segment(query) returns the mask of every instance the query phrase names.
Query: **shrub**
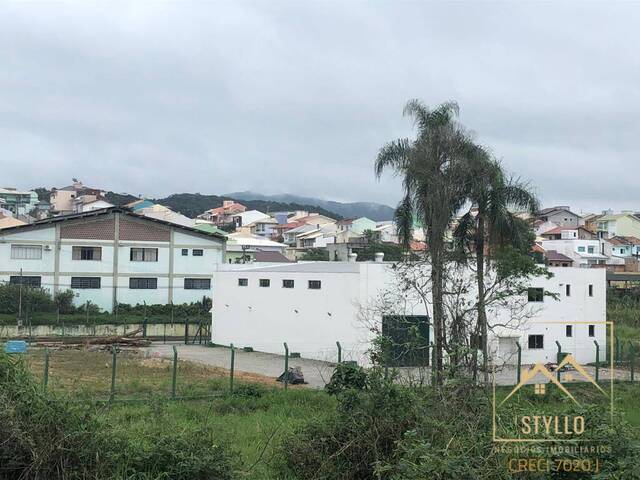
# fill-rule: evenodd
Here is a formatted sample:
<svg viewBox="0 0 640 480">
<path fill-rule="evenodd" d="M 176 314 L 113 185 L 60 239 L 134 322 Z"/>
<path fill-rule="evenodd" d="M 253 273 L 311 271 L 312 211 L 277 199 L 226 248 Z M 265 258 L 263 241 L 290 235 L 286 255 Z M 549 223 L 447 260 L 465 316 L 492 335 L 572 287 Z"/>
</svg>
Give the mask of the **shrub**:
<svg viewBox="0 0 640 480">
<path fill-rule="evenodd" d="M 367 377 L 367 387 L 363 390 L 348 389 L 337 395 L 339 404 L 335 415 L 323 421 L 316 420 L 301 428 L 283 443 L 281 455 L 284 460 L 281 475 L 300 479 L 337 480 L 361 480 L 375 478 L 381 480 L 473 480 L 477 479 L 502 480 L 513 478 L 507 468 L 507 454 L 495 449 L 492 437 L 492 413 L 491 394 L 484 389 L 462 381 L 439 389 L 408 388 L 392 384 L 376 373 Z M 612 453 L 598 455 L 603 470 L 596 478 L 631 479 L 640 478 L 640 449 L 636 432 L 624 421 L 618 418 L 612 425 L 606 410 L 595 406 L 581 407 L 569 405 L 566 414 L 584 414 L 593 426 L 589 434 L 599 444 L 612 446 Z M 544 400 L 531 393 L 530 398 L 523 394 L 523 402 L 539 402 L 538 407 L 550 405 L 554 408 L 562 402 Z M 558 474 L 552 478 L 574 478 L 573 474 Z M 503 413 L 505 418 L 512 418 L 515 411 Z M 585 457 L 578 453 L 567 458 Z"/>
<path fill-rule="evenodd" d="M 164 425 L 154 425 L 142 435 L 130 432 L 126 426 L 119 430 L 105 422 L 99 412 L 88 406 L 70 402 L 63 397 L 49 396 L 28 371 L 23 362 L 0 352 L 0 478 L 41 479 L 80 479 L 145 478 L 229 480 L 236 477 L 237 459 L 208 432 L 176 429 L 167 431 Z"/>
<path fill-rule="evenodd" d="M 89 471 L 96 471 L 103 456 L 102 442 L 103 436 L 99 435 L 99 427 L 95 419 L 84 411 L 63 400 L 48 398 L 27 370 L 23 363 L 0 352 L 0 436 L 3 440 L 0 444 L 0 463 L 3 475 L 7 478 L 61 478 L 64 474 L 69 478 L 83 478 Z"/>
<path fill-rule="evenodd" d="M 363 368 L 354 363 L 343 362 L 337 365 L 328 384 L 326 384 L 325 389 L 329 394 L 337 394 L 349 389 L 363 390 L 366 386 L 367 382 L 367 374 Z"/>
<path fill-rule="evenodd" d="M 369 388 L 365 390 L 346 390 L 338 396 L 339 404 L 335 415 L 327 419 L 314 421 L 285 440 L 282 447 L 282 455 L 285 460 L 284 468 L 292 477 L 302 479 L 348 479 L 361 480 L 374 478 L 374 467 L 376 463 L 394 456 L 395 445 L 402 437 L 404 433 L 415 425 L 420 410 L 415 391 L 401 387 L 385 380 L 376 372 L 367 381 Z"/>
</svg>

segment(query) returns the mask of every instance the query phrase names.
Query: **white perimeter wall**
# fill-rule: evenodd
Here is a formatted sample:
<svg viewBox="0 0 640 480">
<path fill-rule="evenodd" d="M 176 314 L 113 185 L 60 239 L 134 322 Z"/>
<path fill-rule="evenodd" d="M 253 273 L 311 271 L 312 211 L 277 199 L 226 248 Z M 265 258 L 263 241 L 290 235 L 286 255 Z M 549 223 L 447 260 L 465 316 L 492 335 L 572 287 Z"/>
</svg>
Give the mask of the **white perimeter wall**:
<svg viewBox="0 0 640 480">
<path fill-rule="evenodd" d="M 239 347 L 250 346 L 259 351 L 283 353 L 283 342 L 287 340 L 290 350 L 311 358 L 336 361 L 335 341 L 339 340 L 343 347 L 343 357 L 365 363 L 366 352 L 374 335 L 369 329 L 370 321 L 380 321 L 371 311 L 378 301 L 382 292 L 394 289 L 395 278 L 387 264 L 327 262 L 323 263 L 303 263 L 281 267 L 263 267 L 225 266 L 214 274 L 214 297 L 212 341 L 219 344 L 233 343 Z M 597 323 L 606 321 L 606 272 L 600 269 L 552 268 L 553 279 L 532 279 L 531 285 L 559 295 L 558 301 L 548 296 L 542 303 L 524 303 L 529 320 L 514 328 L 497 327 L 490 339 L 490 349 L 495 359 L 515 363 L 515 340 L 522 344 L 522 363 L 555 362 L 557 350 L 555 340 L 560 341 L 563 351 L 572 352 L 579 362 L 595 361 L 594 339 L 601 344 L 601 361 L 604 357 L 606 333 L 605 325 Z M 423 304 L 410 296 L 395 305 L 396 314 L 423 315 L 427 313 Z M 544 349 L 528 349 L 528 334 L 544 334 Z M 501 310 L 488 313 L 495 323 L 511 324 L 511 313 Z M 308 290 L 307 280 L 321 280 L 322 290 Z M 282 279 L 295 280 L 295 288 L 288 289 L 282 287 Z M 595 324 L 596 337 L 588 337 L 588 324 Z M 573 338 L 566 337 L 565 326 L 573 324 Z M 270 280 L 270 287 L 259 287 L 260 278 Z M 248 278 L 249 286 L 238 286 L 238 278 Z M 567 298 L 565 286 L 568 282 L 571 286 L 571 296 Z M 589 284 L 594 285 L 592 298 L 588 296 Z"/>
</svg>

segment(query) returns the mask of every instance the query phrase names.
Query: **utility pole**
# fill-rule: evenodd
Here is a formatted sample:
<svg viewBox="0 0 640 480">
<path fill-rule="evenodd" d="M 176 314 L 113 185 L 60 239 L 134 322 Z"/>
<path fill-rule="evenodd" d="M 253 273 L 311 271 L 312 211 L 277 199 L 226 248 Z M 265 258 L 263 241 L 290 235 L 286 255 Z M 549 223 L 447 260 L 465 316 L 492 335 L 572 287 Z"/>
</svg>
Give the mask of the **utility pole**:
<svg viewBox="0 0 640 480">
<path fill-rule="evenodd" d="M 18 319 L 18 327 L 22 327 L 22 296 L 23 282 L 23 278 L 22 269 L 20 269 L 19 294 L 19 298 Z"/>
</svg>

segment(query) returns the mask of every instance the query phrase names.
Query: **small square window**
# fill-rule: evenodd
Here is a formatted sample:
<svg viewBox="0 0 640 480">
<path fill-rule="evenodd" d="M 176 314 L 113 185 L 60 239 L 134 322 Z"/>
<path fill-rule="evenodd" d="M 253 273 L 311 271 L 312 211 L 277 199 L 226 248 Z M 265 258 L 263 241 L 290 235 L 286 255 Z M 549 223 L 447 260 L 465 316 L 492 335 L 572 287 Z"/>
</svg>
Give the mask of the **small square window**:
<svg viewBox="0 0 640 480">
<path fill-rule="evenodd" d="M 594 295 L 594 289 L 592 284 L 591 283 L 588 287 L 588 293 L 589 297 L 593 297 Z"/>
<path fill-rule="evenodd" d="M 188 256 L 188 249 L 181 249 L 181 255 L 184 256 Z"/>
<path fill-rule="evenodd" d="M 528 301 L 531 302 L 543 302 L 544 300 L 544 289 L 542 288 L 529 288 L 528 291 Z"/>
<path fill-rule="evenodd" d="M 528 338 L 528 345 L 529 349 L 543 349 L 544 347 L 544 336 L 542 335 L 529 335 Z"/>
<path fill-rule="evenodd" d="M 246 278 L 239 278 L 238 281 L 238 286 L 240 286 L 244 287 L 248 286 L 248 279 Z"/>
<path fill-rule="evenodd" d="M 270 279 L 259 279 L 259 286 L 262 287 L 269 287 L 270 285 Z"/>
<path fill-rule="evenodd" d="M 311 289 L 321 289 L 321 281 L 319 280 L 309 280 L 308 283 L 308 288 Z"/>
<path fill-rule="evenodd" d="M 572 325 L 566 325 L 565 329 L 566 337 L 571 337 L 573 336 Z"/>
<path fill-rule="evenodd" d="M 290 279 L 283 279 L 282 283 L 282 287 L 285 288 L 294 288 L 294 280 Z"/>
<path fill-rule="evenodd" d="M 583 246 L 579 246 L 577 250 L 578 250 L 579 253 L 584 253 L 585 251 L 585 247 Z"/>
<path fill-rule="evenodd" d="M 591 337 L 595 337 L 595 325 L 589 325 L 588 328 L 588 336 Z"/>
<path fill-rule="evenodd" d="M 203 250 L 201 249 L 193 249 L 192 254 L 194 256 L 203 256 Z"/>
<path fill-rule="evenodd" d="M 567 297 L 570 297 L 571 295 L 571 286 L 570 284 L 566 284 L 565 287 L 565 293 Z"/>
</svg>

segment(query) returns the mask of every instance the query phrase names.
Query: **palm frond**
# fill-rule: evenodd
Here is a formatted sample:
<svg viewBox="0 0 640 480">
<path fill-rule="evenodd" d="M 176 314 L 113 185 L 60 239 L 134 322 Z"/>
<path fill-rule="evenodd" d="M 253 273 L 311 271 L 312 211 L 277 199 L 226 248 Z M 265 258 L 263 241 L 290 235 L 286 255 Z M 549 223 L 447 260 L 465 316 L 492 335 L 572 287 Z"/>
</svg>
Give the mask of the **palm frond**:
<svg viewBox="0 0 640 480">
<path fill-rule="evenodd" d="M 396 174 L 400 174 L 405 169 L 409 159 L 411 148 L 411 143 L 409 139 L 401 138 L 390 142 L 384 145 L 379 152 L 374 167 L 376 177 L 379 179 L 386 168 L 392 168 Z"/>
<path fill-rule="evenodd" d="M 405 247 L 409 247 L 413 235 L 414 209 L 412 196 L 410 191 L 406 191 L 404 197 L 398 205 L 395 212 L 395 221 L 400 243 Z"/>
</svg>

